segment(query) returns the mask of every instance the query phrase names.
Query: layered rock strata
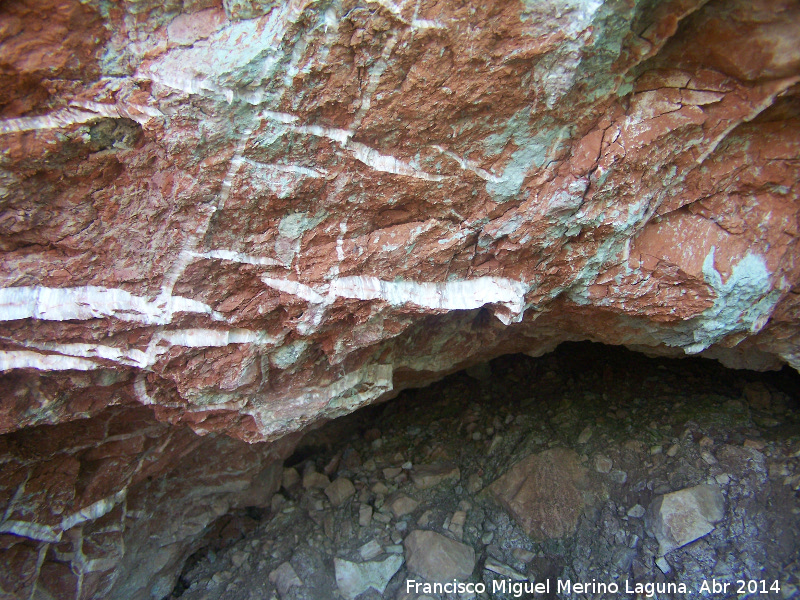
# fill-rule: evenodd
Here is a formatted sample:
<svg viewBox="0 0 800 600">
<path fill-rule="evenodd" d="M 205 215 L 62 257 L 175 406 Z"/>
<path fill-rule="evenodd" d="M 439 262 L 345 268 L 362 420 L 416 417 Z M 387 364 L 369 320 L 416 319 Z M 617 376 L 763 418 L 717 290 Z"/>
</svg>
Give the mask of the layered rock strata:
<svg viewBox="0 0 800 600">
<path fill-rule="evenodd" d="M 156 597 L 167 584 L 133 583 L 139 549 L 170 546 L 192 537 L 176 533 L 155 544 L 133 532 L 128 518 L 144 523 L 165 508 L 162 502 L 126 510 L 126 500 L 160 482 L 176 494 L 168 520 L 189 513 L 207 475 L 226 504 L 250 503 L 244 484 L 292 446 L 288 435 L 504 352 L 543 353 L 566 339 L 593 339 L 666 355 L 704 354 L 736 367 L 798 367 L 798 187 L 800 168 L 800 8 L 790 0 L 684 0 L 648 1 L 556 0 L 495 3 L 213 0 L 123 2 L 12 0 L 0 8 L 0 251 L 0 367 L 4 371 L 0 426 L 3 437 L 2 550 L 18 574 L 2 588 L 7 594 L 68 593 L 75 597 Z M 96 526 L 126 541 L 96 550 L 103 567 L 82 547 L 83 533 Z M 48 573 L 58 571 L 75 585 L 48 587 Z M 183 550 L 154 563 L 166 574 Z M 186 477 L 185 493 L 169 482 Z"/>
</svg>

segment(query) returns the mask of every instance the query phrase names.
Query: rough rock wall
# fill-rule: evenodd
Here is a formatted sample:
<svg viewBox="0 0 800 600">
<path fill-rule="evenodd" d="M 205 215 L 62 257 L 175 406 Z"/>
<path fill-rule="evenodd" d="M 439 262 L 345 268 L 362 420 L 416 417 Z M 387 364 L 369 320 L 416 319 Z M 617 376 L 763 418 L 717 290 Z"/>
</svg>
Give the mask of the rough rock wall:
<svg viewBox="0 0 800 600">
<path fill-rule="evenodd" d="M 228 505 L 265 502 L 269 481 L 253 497 L 244 483 L 290 449 L 292 433 L 480 360 L 513 350 L 541 354 L 566 339 L 591 339 L 663 354 L 701 353 L 734 366 L 800 368 L 798 205 L 800 173 L 800 6 L 794 0 L 529 0 L 482 3 L 445 0 L 372 1 L 153 0 L 9 0 L 0 7 L 0 339 L 2 460 L 0 550 L 25 576 L 0 583 L 10 596 L 153 597 L 163 594 L 193 536 L 214 516 L 199 489 Z M 138 530 L 185 518 L 199 501 L 205 511 L 194 526 L 151 542 Z M 150 582 L 136 574 L 137 559 L 163 549 Z M 116 539 L 92 551 L 97 532 Z M 157 502 L 156 484 L 171 500 Z"/>
</svg>

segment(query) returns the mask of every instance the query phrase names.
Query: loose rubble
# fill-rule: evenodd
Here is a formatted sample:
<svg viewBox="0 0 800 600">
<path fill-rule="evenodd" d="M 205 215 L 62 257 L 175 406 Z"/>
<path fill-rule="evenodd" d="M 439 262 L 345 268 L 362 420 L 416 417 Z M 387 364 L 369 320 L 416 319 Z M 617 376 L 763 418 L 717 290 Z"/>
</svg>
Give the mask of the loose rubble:
<svg viewBox="0 0 800 600">
<path fill-rule="evenodd" d="M 658 586 L 657 598 L 685 598 L 677 584 L 703 597 L 724 597 L 700 591 L 704 582 L 778 581 L 781 591 L 764 597 L 800 599 L 800 418 L 797 374 L 729 371 L 710 361 L 650 359 L 624 350 L 590 345 L 566 345 L 539 360 L 519 355 L 497 359 L 479 371 L 493 374 L 480 382 L 461 372 L 428 388 L 405 392 L 391 403 L 361 411 L 308 434 L 283 470 L 282 486 L 267 512 L 228 518 L 255 518 L 259 523 L 238 537 L 224 539 L 214 529 L 186 566 L 173 596 L 188 600 L 266 600 L 518 598 L 602 597 L 593 592 L 557 591 L 557 581 L 617 583 L 621 590 L 614 597 L 632 600 L 648 595 L 644 584 Z M 486 585 L 486 593 L 435 593 L 407 584 L 455 581 Z M 516 590 L 550 581 L 550 592 L 515 595 Z"/>
</svg>

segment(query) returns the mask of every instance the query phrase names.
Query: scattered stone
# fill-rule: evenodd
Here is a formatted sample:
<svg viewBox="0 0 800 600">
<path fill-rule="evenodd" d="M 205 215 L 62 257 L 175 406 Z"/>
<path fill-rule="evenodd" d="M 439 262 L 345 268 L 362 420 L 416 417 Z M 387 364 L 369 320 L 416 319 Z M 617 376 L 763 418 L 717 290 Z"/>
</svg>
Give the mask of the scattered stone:
<svg viewBox="0 0 800 600">
<path fill-rule="evenodd" d="M 641 518 L 645 515 L 646 511 L 644 507 L 639 504 L 636 504 L 627 511 L 627 516 L 634 518 Z"/>
<path fill-rule="evenodd" d="M 627 481 L 627 472 L 620 470 L 614 470 L 609 473 L 609 478 L 615 483 L 619 485 L 625 484 Z"/>
<path fill-rule="evenodd" d="M 418 507 L 419 502 L 404 494 L 397 494 L 388 500 L 387 504 L 395 518 L 400 518 L 414 511 Z"/>
<path fill-rule="evenodd" d="M 448 530 L 454 535 L 456 539 L 461 540 L 463 539 L 463 530 L 466 519 L 466 512 L 462 510 L 455 512 L 450 520 L 450 524 L 448 526 Z"/>
<path fill-rule="evenodd" d="M 241 566 L 249 557 L 249 554 L 245 552 L 237 550 L 232 551 L 230 556 L 232 565 L 237 568 Z"/>
<path fill-rule="evenodd" d="M 516 571 L 507 565 L 500 563 L 490 557 L 485 564 L 485 569 L 516 581 L 528 580 L 526 576 Z"/>
<path fill-rule="evenodd" d="M 512 548 L 512 554 L 516 560 L 522 563 L 528 563 L 532 561 L 535 557 L 534 553 L 528 550 L 521 548 Z"/>
<path fill-rule="evenodd" d="M 382 548 L 380 544 L 373 539 L 359 548 L 359 552 L 361 556 L 364 560 L 370 560 L 376 557 L 382 553 Z"/>
<path fill-rule="evenodd" d="M 385 495 L 389 492 L 389 488 L 382 482 L 379 482 L 373 485 L 371 489 L 373 493 L 380 495 Z"/>
<path fill-rule="evenodd" d="M 668 457 L 675 457 L 677 454 L 680 448 L 679 444 L 675 443 L 670 446 L 666 453 Z"/>
<path fill-rule="evenodd" d="M 580 466 L 577 454 L 571 450 L 556 448 L 529 456 L 516 464 L 502 477 L 489 486 L 490 493 L 514 518 L 529 536 L 540 539 L 556 539 L 574 533 L 584 505 L 583 491 L 588 487 L 586 469 Z"/>
<path fill-rule="evenodd" d="M 382 470 L 385 479 L 390 480 L 396 477 L 402 472 L 402 468 L 398 467 L 387 467 Z"/>
<path fill-rule="evenodd" d="M 666 575 L 672 570 L 668 562 L 664 556 L 659 556 L 661 557 L 656 558 L 655 563 L 658 568 Z"/>
<path fill-rule="evenodd" d="M 407 564 L 409 571 L 421 576 L 429 581 L 450 581 L 454 579 L 465 580 L 471 575 L 475 565 L 475 554 L 472 547 L 450 539 L 436 532 L 420 530 L 415 530 L 408 535 L 404 542 Z"/>
<path fill-rule="evenodd" d="M 752 448 L 759 451 L 763 450 L 766 446 L 766 442 L 760 440 L 746 439 L 743 444 L 743 446 L 748 448 Z"/>
<path fill-rule="evenodd" d="M 721 485 L 726 485 L 731 482 L 730 481 L 730 476 L 726 473 L 721 473 L 723 474 L 716 475 L 715 478 L 716 482 Z"/>
<path fill-rule="evenodd" d="M 383 512 L 373 512 L 373 519 L 377 521 L 385 524 L 390 523 L 392 519 L 391 515 Z"/>
<path fill-rule="evenodd" d="M 593 434 L 592 427 L 587 425 L 581 432 L 577 440 L 577 444 L 584 444 L 588 442 L 591 438 Z"/>
<path fill-rule="evenodd" d="M 352 600 L 370 588 L 375 589 L 378 593 L 382 594 L 391 579 L 403 564 L 403 557 L 396 555 L 392 555 L 383 561 L 356 563 L 337 558 L 334 559 L 335 575 L 337 585 L 339 590 L 346 599 Z"/>
<path fill-rule="evenodd" d="M 595 471 L 599 473 L 606 474 L 610 472 L 613 465 L 612 459 L 604 456 L 596 456 L 594 461 L 595 465 Z"/>
<path fill-rule="evenodd" d="M 341 462 L 341 452 L 335 455 L 325 466 L 323 469 L 324 474 L 329 477 L 333 475 L 338 469 Z"/>
<path fill-rule="evenodd" d="M 285 598 L 292 587 L 302 587 L 303 583 L 292 566 L 289 562 L 284 562 L 276 569 L 271 572 L 268 577 L 269 581 L 275 585 L 281 598 Z"/>
<path fill-rule="evenodd" d="M 675 549 L 681 547 L 710 533 L 714 529 L 714 525 L 724 517 L 725 499 L 719 488 L 713 485 L 702 484 L 697 486 L 670 493 L 655 499 L 651 506 L 652 521 L 651 529 L 659 543 L 659 555 L 662 556 Z"/>
<path fill-rule="evenodd" d="M 362 527 L 367 527 L 371 522 L 373 513 L 373 509 L 370 505 L 362 504 L 359 509 L 359 525 Z"/>
<path fill-rule="evenodd" d="M 483 486 L 482 479 L 478 474 L 473 474 L 468 477 L 466 488 L 469 493 L 474 494 L 479 492 Z"/>
<path fill-rule="evenodd" d="M 336 507 L 340 506 L 352 496 L 355 494 L 355 488 L 352 482 L 348 479 L 343 477 L 339 477 L 332 483 L 325 488 L 325 493 L 331 503 L 332 506 Z"/>
<path fill-rule="evenodd" d="M 422 514 L 417 520 L 417 524 L 421 527 L 426 527 L 429 525 L 432 515 L 432 511 L 426 509 Z"/>
<path fill-rule="evenodd" d="M 279 512 L 285 503 L 286 499 L 283 495 L 275 493 L 270 501 L 270 508 L 272 512 Z"/>
<path fill-rule="evenodd" d="M 707 451 L 703 451 L 700 453 L 701 459 L 709 465 L 713 465 L 717 463 L 718 462 L 711 452 Z"/>
<path fill-rule="evenodd" d="M 460 469 L 451 463 L 436 463 L 438 464 L 420 465 L 411 471 L 411 478 L 417 488 L 422 489 L 427 489 L 435 486 L 447 480 L 456 480 L 460 479 Z"/>
<path fill-rule="evenodd" d="M 282 476 L 282 487 L 288 491 L 292 489 L 298 485 L 300 481 L 300 476 L 298 472 L 295 468 L 284 468 Z"/>
<path fill-rule="evenodd" d="M 315 488 L 326 489 L 330 484 L 330 480 L 326 475 L 313 471 L 308 471 L 303 475 L 302 484 L 304 489 L 311 489 Z"/>
</svg>

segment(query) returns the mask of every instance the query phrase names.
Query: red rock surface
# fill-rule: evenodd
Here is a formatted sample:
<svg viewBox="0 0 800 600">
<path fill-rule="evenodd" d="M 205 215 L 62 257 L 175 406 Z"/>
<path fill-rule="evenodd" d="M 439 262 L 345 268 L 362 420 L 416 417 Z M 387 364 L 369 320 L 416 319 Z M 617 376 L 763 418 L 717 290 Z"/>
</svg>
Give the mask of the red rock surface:
<svg viewBox="0 0 800 600">
<path fill-rule="evenodd" d="M 168 588 L 180 560 L 213 512 L 188 490 L 204 489 L 228 506 L 246 502 L 246 481 L 291 447 L 289 434 L 503 352 L 546 352 L 565 339 L 591 339 L 669 355 L 700 353 L 736 367 L 800 367 L 798 312 L 798 187 L 800 172 L 800 9 L 792 0 L 670 0 L 656 4 L 595 0 L 471 3 L 431 0 L 322 3 L 249 0 L 120 3 L 12 0 L 0 6 L 0 367 L 4 371 L 0 412 L 4 561 L 13 566 L 0 588 L 12 598 L 38 588 L 65 597 L 155 597 Z M 141 576 L 142 556 L 159 576 Z"/>
</svg>

